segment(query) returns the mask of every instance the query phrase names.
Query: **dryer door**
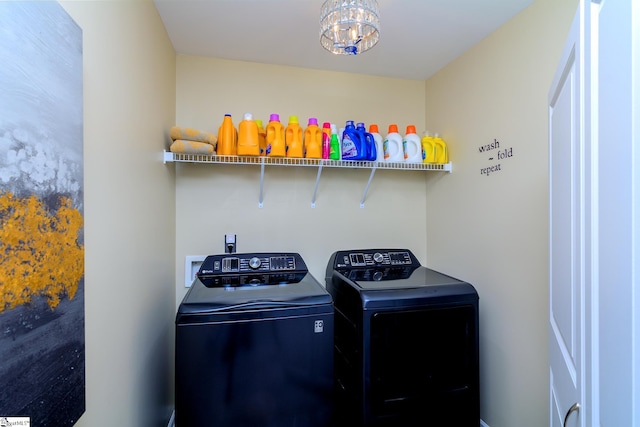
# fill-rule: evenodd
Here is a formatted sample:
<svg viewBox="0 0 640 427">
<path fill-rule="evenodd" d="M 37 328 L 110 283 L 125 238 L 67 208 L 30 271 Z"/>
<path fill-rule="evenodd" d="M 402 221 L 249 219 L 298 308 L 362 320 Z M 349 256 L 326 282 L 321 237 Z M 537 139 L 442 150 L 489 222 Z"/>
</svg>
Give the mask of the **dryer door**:
<svg viewBox="0 0 640 427">
<path fill-rule="evenodd" d="M 416 310 L 383 311 L 373 314 L 371 321 L 370 365 L 369 418 L 376 426 L 384 419 L 391 425 L 434 425 L 479 426 L 479 396 L 477 310 L 474 305 L 433 306 Z"/>
</svg>

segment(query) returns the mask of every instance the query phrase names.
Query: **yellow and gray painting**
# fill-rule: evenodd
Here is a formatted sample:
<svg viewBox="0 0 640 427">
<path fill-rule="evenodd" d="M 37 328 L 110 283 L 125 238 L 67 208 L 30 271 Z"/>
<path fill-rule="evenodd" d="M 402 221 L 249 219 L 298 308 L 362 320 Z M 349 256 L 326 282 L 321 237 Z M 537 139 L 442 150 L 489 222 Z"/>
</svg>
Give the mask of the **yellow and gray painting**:
<svg viewBox="0 0 640 427">
<path fill-rule="evenodd" d="M 0 72 L 0 382 L 0 417 L 29 417 L 32 426 L 72 426 L 85 410 L 84 272 L 83 193 L 82 31 L 57 2 L 13 2 L 0 2 L 0 51 L 3 57 Z"/>
</svg>

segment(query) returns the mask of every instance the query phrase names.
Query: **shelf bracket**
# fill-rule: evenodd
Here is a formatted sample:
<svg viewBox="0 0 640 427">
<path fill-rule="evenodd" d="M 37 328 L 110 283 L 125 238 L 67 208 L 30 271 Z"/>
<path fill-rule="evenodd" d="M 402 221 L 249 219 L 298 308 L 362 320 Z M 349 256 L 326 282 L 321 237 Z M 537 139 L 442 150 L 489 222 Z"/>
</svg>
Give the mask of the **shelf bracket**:
<svg viewBox="0 0 640 427">
<path fill-rule="evenodd" d="M 364 208 L 364 204 L 369 188 L 376 171 L 376 166 L 373 166 L 371 170 L 370 176 L 364 191 L 364 193 L 360 203 L 360 208 Z"/>
<path fill-rule="evenodd" d="M 264 184 L 264 180 L 265 162 L 263 157 L 261 160 L 260 185 L 259 196 L 259 202 L 258 206 L 259 208 L 263 208 L 263 204 Z"/>
<path fill-rule="evenodd" d="M 323 166 L 324 165 L 320 164 L 317 175 L 313 194 L 311 202 L 311 208 L 315 208 L 315 202 L 320 179 L 323 167 Z"/>
<path fill-rule="evenodd" d="M 168 162 L 173 162 L 174 160 L 173 152 L 168 152 L 165 150 L 163 150 L 163 164 L 165 164 Z"/>
</svg>

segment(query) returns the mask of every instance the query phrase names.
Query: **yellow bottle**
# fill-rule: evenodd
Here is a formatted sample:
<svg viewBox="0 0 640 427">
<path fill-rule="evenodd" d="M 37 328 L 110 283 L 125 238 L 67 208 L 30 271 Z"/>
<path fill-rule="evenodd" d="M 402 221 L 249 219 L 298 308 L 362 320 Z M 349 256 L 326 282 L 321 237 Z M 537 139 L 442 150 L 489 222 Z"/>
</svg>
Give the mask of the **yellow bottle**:
<svg viewBox="0 0 640 427">
<path fill-rule="evenodd" d="M 225 114 L 223 121 L 218 131 L 217 155 L 237 155 L 237 131 L 233 124 L 232 119 L 230 114 Z"/>
<path fill-rule="evenodd" d="M 278 114 L 271 114 L 269 123 L 267 124 L 266 133 L 266 155 L 272 157 L 284 157 L 286 153 L 286 149 L 284 135 L 284 127 L 280 122 Z"/>
<path fill-rule="evenodd" d="M 238 130 L 238 137 L 237 154 L 241 156 L 257 156 L 260 154 L 258 125 L 253 120 L 253 115 L 247 112 L 244 116 L 243 121 L 240 122 Z"/>
<path fill-rule="evenodd" d="M 441 164 L 445 164 L 449 162 L 448 151 L 447 145 L 444 140 L 440 137 L 437 132 L 434 137 L 434 141 L 436 156 L 435 162 Z"/>
<path fill-rule="evenodd" d="M 290 116 L 288 124 L 285 130 L 286 157 L 303 158 L 303 140 L 302 129 L 299 124 L 297 116 Z"/>
<path fill-rule="evenodd" d="M 265 156 L 266 154 L 266 131 L 263 127 L 263 125 L 262 120 L 256 119 L 255 121 L 258 127 L 258 136 L 259 142 L 260 156 Z"/>
<path fill-rule="evenodd" d="M 304 150 L 306 158 L 314 158 L 318 159 L 322 158 L 322 145 L 323 131 L 319 128 L 318 123 L 316 118 L 309 118 L 308 125 L 304 133 Z"/>
<path fill-rule="evenodd" d="M 422 146 L 422 151 L 423 163 L 435 163 L 436 158 L 435 145 L 433 138 L 427 130 L 421 140 Z"/>
</svg>

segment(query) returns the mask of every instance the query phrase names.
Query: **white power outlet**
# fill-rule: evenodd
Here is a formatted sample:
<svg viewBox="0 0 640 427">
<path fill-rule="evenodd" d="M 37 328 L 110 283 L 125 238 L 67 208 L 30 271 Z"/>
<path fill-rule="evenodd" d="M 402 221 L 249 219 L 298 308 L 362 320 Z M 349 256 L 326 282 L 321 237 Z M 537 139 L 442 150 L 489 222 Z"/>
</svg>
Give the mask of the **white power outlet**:
<svg viewBox="0 0 640 427">
<path fill-rule="evenodd" d="M 225 253 L 235 253 L 236 251 L 236 234 L 225 234 Z"/>
<path fill-rule="evenodd" d="M 185 261 L 185 287 L 190 288 L 202 263 L 205 260 L 206 256 L 200 255 L 194 256 L 186 256 Z"/>
</svg>

